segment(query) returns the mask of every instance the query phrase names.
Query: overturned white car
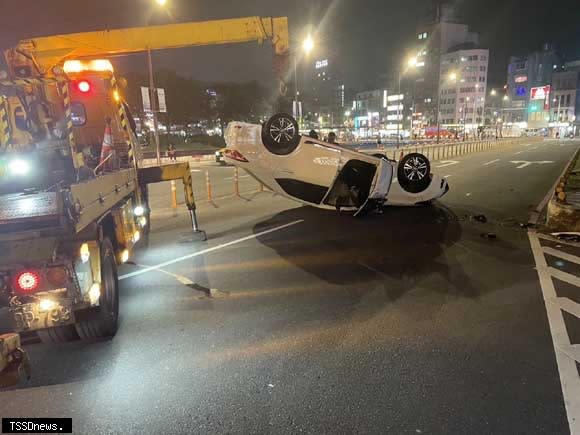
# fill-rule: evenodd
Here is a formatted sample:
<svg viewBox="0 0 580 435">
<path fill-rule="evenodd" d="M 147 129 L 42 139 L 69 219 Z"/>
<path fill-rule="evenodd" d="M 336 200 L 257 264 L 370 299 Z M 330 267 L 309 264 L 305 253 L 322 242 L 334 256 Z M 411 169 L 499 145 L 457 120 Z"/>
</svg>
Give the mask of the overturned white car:
<svg viewBox="0 0 580 435">
<path fill-rule="evenodd" d="M 322 208 L 353 210 L 359 213 L 387 205 L 406 206 L 428 203 L 444 195 L 450 189 L 446 180 L 430 173 L 430 162 L 424 155 L 415 153 L 407 155 L 399 163 L 379 154 L 367 155 L 305 136 L 300 136 L 297 121 L 290 115 L 281 113 L 273 116 L 263 126 L 232 121 L 227 128 L 225 158 L 228 163 L 242 168 L 264 185 L 273 191 L 296 201 Z"/>
</svg>

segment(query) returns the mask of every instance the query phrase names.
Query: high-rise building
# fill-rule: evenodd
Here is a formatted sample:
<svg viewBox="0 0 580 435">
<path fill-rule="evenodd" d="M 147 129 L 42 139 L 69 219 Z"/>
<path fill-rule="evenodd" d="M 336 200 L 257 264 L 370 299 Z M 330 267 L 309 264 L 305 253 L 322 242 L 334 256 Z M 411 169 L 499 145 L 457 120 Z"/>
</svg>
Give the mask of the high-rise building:
<svg viewBox="0 0 580 435">
<path fill-rule="evenodd" d="M 319 118 L 325 119 L 325 125 L 336 124 L 342 119 L 344 113 L 348 108 L 348 93 L 342 80 L 342 75 L 338 63 L 332 57 L 316 59 L 309 68 L 307 75 L 307 86 L 304 92 L 305 110 L 311 116 L 316 113 Z"/>
<path fill-rule="evenodd" d="M 559 68 L 552 74 L 550 121 L 549 126 L 554 134 L 558 133 L 562 136 L 570 134 L 578 135 L 580 127 L 580 61 L 568 62 L 561 68 Z"/>
<path fill-rule="evenodd" d="M 471 49 L 454 51 L 441 56 L 439 102 L 438 100 L 440 124 L 447 127 L 464 126 L 469 129 L 473 129 L 485 122 L 483 115 L 485 109 L 487 89 L 487 79 L 489 60 L 489 49 Z"/>
<path fill-rule="evenodd" d="M 512 56 L 508 67 L 506 96 L 504 105 L 502 109 L 504 122 L 524 128 L 547 128 L 550 120 L 550 107 L 552 74 L 560 66 L 561 60 L 558 54 L 551 45 L 545 44 L 541 50 L 525 56 Z"/>
<path fill-rule="evenodd" d="M 439 86 L 441 56 L 462 46 L 470 46 L 475 48 L 479 41 L 478 33 L 470 32 L 468 26 L 458 22 L 453 4 L 448 1 L 433 1 L 433 7 L 434 11 L 428 23 L 417 28 L 415 41 L 412 45 L 411 54 L 416 54 L 417 62 L 414 67 L 407 69 L 403 80 L 404 88 L 413 94 L 413 99 L 417 105 L 417 109 L 425 114 L 432 126 L 436 121 L 437 94 Z"/>
</svg>

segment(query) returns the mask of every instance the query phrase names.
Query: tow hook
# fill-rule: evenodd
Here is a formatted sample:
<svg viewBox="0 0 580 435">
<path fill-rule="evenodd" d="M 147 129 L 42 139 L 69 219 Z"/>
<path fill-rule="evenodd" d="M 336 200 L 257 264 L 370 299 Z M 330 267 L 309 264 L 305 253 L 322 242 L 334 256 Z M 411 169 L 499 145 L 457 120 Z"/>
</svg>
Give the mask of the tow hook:
<svg viewBox="0 0 580 435">
<path fill-rule="evenodd" d="M 0 388 L 5 388 L 13 386 L 19 383 L 21 376 L 24 375 L 26 379 L 30 379 L 30 363 L 27 353 L 21 347 L 19 334 L 13 333 L 0 335 Z"/>
</svg>

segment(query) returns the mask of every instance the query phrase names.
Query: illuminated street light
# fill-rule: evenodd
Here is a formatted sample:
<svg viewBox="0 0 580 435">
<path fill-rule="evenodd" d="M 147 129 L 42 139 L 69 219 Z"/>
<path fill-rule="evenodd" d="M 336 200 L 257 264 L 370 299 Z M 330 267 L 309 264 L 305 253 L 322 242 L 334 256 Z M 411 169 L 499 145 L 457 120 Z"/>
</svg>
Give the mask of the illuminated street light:
<svg viewBox="0 0 580 435">
<path fill-rule="evenodd" d="M 302 47 L 305 53 L 307 54 L 311 52 L 314 48 L 314 41 L 313 39 L 309 34 L 306 39 L 304 41 Z"/>
<path fill-rule="evenodd" d="M 351 111 L 346 111 L 345 114 L 346 117 L 350 117 L 351 115 Z"/>
<path fill-rule="evenodd" d="M 158 5 L 162 7 L 166 5 L 167 1 L 168 0 L 155 0 L 155 1 Z"/>
<path fill-rule="evenodd" d="M 504 101 L 508 101 L 509 99 L 510 98 L 506 95 L 504 95 L 503 100 Z"/>
<path fill-rule="evenodd" d="M 497 93 L 495 89 L 492 89 L 490 93 L 491 96 L 496 96 Z"/>
<path fill-rule="evenodd" d="M 457 79 L 457 74 L 454 72 L 452 72 L 451 74 L 450 72 L 449 79 L 452 81 L 456 81 Z"/>
<path fill-rule="evenodd" d="M 400 130 L 401 122 L 404 117 L 401 117 L 400 111 L 401 105 L 404 103 L 402 98 L 397 105 L 397 120 L 396 118 L 397 126 L 397 146 L 399 146 L 400 140 Z M 414 68 L 418 66 L 418 62 L 417 57 L 410 57 L 406 62 L 407 68 Z M 402 76 L 404 72 L 402 67 L 400 67 L 398 77 L 398 95 L 401 96 L 401 84 Z"/>
</svg>

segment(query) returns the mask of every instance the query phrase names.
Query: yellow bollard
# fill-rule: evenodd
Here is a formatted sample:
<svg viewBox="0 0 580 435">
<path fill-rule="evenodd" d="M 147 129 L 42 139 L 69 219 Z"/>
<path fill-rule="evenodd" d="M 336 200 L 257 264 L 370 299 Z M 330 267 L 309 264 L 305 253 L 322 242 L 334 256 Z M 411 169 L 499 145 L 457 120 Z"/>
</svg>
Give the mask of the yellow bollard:
<svg viewBox="0 0 580 435">
<path fill-rule="evenodd" d="M 206 170 L 206 182 L 207 198 L 208 202 L 211 202 L 213 198 L 212 197 L 212 190 L 209 172 L 209 170 Z"/>
<path fill-rule="evenodd" d="M 173 211 L 173 216 L 177 216 L 177 193 L 176 182 L 175 180 L 171 180 L 171 204 Z"/>
<path fill-rule="evenodd" d="M 235 167 L 234 172 L 234 192 L 235 196 L 240 196 L 239 189 L 239 171 L 238 167 Z"/>
</svg>

